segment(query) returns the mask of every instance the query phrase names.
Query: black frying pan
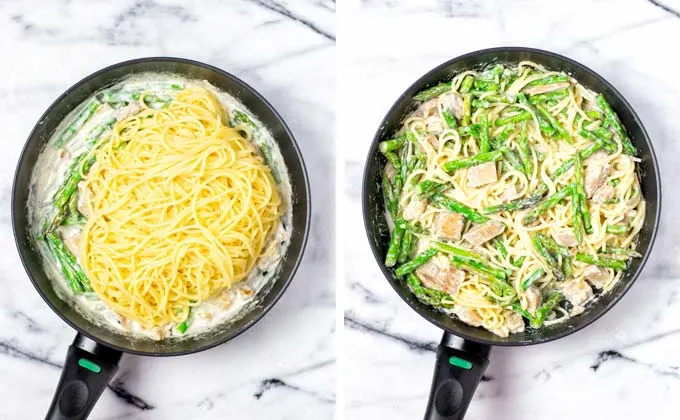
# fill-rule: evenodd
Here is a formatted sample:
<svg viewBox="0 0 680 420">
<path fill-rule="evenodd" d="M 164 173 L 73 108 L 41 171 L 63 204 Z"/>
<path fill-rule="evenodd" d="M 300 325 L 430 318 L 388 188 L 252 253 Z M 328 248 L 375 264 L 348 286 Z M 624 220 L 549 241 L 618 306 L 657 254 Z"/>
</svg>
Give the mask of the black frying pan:
<svg viewBox="0 0 680 420">
<path fill-rule="evenodd" d="M 374 138 L 368 154 L 363 181 L 363 213 L 366 230 L 373 253 L 387 279 L 398 294 L 409 306 L 430 322 L 445 331 L 438 350 L 435 371 L 425 420 L 449 420 L 462 419 L 478 384 L 488 364 L 488 354 L 492 345 L 519 346 L 542 343 L 563 337 L 584 328 L 612 308 L 631 286 L 639 275 L 647 259 L 656 235 L 660 212 L 661 195 L 658 166 L 651 142 L 640 120 L 623 96 L 609 83 L 590 69 L 570 59 L 551 52 L 521 47 L 502 47 L 468 53 L 440 65 L 423 76 L 404 92 L 388 112 Z M 588 305 L 584 313 L 565 322 L 536 330 L 530 329 L 503 339 L 484 329 L 470 326 L 420 302 L 410 291 L 405 283 L 395 276 L 393 270 L 385 267 L 384 262 L 389 242 L 389 232 L 384 211 L 381 171 L 386 162 L 378 150 L 379 142 L 388 139 L 399 129 L 404 119 L 415 107 L 412 97 L 419 91 L 450 79 L 463 70 L 482 67 L 491 63 L 516 63 L 523 60 L 531 60 L 553 70 L 565 71 L 585 86 L 604 95 L 620 117 L 642 159 L 640 166 L 641 188 L 647 203 L 647 211 L 643 228 L 639 235 L 638 251 L 644 256 L 640 259 L 634 259 L 622 279 L 610 292 Z"/>
<path fill-rule="evenodd" d="M 12 220 L 16 244 L 26 272 L 41 296 L 54 312 L 78 332 L 69 350 L 58 387 L 46 418 L 50 420 L 79 420 L 87 417 L 105 387 L 116 372 L 118 362 L 123 352 L 141 355 L 156 356 L 183 355 L 208 349 L 232 339 L 249 328 L 268 312 L 281 296 L 289 284 L 300 262 L 307 239 L 310 220 L 309 184 L 304 162 L 292 134 L 279 115 L 267 101 L 252 88 L 234 76 L 217 68 L 191 60 L 159 57 L 132 60 L 110 66 L 85 78 L 70 88 L 53 103 L 39 120 L 31 133 L 21 154 L 15 176 L 12 194 Z M 165 72 L 206 81 L 238 99 L 265 124 L 278 144 L 289 173 L 292 189 L 292 235 L 287 253 L 283 258 L 279 272 L 266 288 L 258 293 L 253 305 L 248 306 L 230 322 L 204 334 L 190 338 L 155 341 L 148 339 L 131 339 L 92 322 L 58 298 L 42 268 L 41 261 L 30 237 L 26 210 L 31 176 L 39 153 L 58 125 L 73 109 L 96 92 L 114 84 L 128 76 L 144 72 Z"/>
</svg>

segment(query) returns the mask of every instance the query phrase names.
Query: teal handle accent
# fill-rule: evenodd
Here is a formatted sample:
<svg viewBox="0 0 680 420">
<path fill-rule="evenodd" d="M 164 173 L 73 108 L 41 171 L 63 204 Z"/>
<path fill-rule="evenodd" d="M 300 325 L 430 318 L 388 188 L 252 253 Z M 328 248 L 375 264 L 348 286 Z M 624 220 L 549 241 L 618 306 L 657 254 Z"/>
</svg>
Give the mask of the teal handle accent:
<svg viewBox="0 0 680 420">
<path fill-rule="evenodd" d="M 95 363 L 89 360 L 84 358 L 80 358 L 78 361 L 79 366 L 91 371 L 92 372 L 97 374 L 101 372 L 101 367 Z"/>
<path fill-rule="evenodd" d="M 469 361 L 459 358 L 455 356 L 451 356 L 449 359 L 449 363 L 454 366 L 469 370 L 472 368 L 473 364 Z"/>
</svg>

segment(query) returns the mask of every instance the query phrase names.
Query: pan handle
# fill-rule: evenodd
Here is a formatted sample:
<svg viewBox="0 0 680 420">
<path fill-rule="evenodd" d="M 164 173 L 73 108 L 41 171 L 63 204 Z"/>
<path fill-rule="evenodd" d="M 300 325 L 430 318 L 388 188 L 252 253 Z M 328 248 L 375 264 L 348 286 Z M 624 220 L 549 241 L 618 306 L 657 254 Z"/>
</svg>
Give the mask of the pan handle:
<svg viewBox="0 0 680 420">
<path fill-rule="evenodd" d="M 442 340 L 438 348 L 436 364 L 425 420 L 458 420 L 463 419 L 475 391 L 489 363 L 488 358 L 490 346 L 459 338 L 448 333 L 444 333 Z"/>
<path fill-rule="evenodd" d="M 81 420 L 86 419 L 105 388 L 118 369 L 118 363 L 121 357 L 121 352 L 101 345 L 78 333 L 75 338 L 73 344 L 69 347 L 59 383 L 45 420 Z"/>
</svg>

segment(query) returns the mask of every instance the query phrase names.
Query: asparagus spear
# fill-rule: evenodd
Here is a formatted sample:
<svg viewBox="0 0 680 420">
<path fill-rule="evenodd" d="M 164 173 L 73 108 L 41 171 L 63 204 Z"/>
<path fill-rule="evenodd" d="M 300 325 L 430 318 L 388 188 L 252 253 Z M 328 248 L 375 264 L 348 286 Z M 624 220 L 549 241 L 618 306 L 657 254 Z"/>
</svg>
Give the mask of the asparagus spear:
<svg viewBox="0 0 680 420">
<path fill-rule="evenodd" d="M 82 174 L 86 173 L 89 169 L 90 165 L 95 162 L 93 158 L 87 159 L 89 152 L 85 152 L 74 159 L 67 172 L 63 183 L 57 190 L 53 196 L 53 205 L 58 209 L 65 207 L 71 196 L 77 189 L 77 185 L 82 178 Z"/>
<path fill-rule="evenodd" d="M 522 256 L 516 260 L 511 262 L 511 264 L 517 268 L 520 268 L 523 264 L 526 259 L 526 256 L 522 255 L 524 256 Z"/>
<path fill-rule="evenodd" d="M 449 185 L 445 184 L 441 184 L 433 181 L 424 181 L 416 185 L 416 189 L 418 193 L 419 197 L 428 198 L 432 195 L 442 193 L 448 189 Z"/>
<path fill-rule="evenodd" d="M 516 199 L 509 202 L 483 208 L 480 212 L 481 214 L 486 215 L 500 212 L 505 211 L 513 211 L 526 209 L 534 206 L 541 201 L 543 195 L 532 195 L 532 196 Z"/>
<path fill-rule="evenodd" d="M 515 152 L 504 146 L 501 150 L 506 161 L 513 167 L 519 171 L 524 173 L 524 166 L 520 159 Z"/>
<path fill-rule="evenodd" d="M 460 213 L 470 220 L 475 223 L 483 223 L 489 220 L 488 218 L 482 215 L 475 210 L 446 196 L 442 194 L 434 194 L 431 198 L 432 202 L 441 208 L 444 208 L 456 213 Z"/>
<path fill-rule="evenodd" d="M 540 130 L 546 135 L 551 136 L 555 133 L 555 129 L 551 125 L 542 115 L 536 108 L 535 106 L 531 104 L 523 93 L 519 93 L 517 97 L 520 103 L 528 108 L 537 118 Z"/>
<path fill-rule="evenodd" d="M 431 246 L 439 251 L 464 259 L 476 260 L 481 262 L 485 259 L 481 254 L 465 249 L 452 246 L 442 242 L 432 241 L 430 245 Z"/>
<path fill-rule="evenodd" d="M 525 279 L 521 284 L 520 286 L 522 291 L 525 291 L 539 279 L 545 275 L 545 271 L 543 269 L 539 268 L 533 272 L 527 277 Z"/>
<path fill-rule="evenodd" d="M 499 87 L 498 83 L 492 81 L 482 80 L 475 80 L 473 84 L 474 88 L 483 92 L 498 91 Z"/>
<path fill-rule="evenodd" d="M 602 118 L 603 116 L 603 114 L 598 111 L 594 110 L 590 110 L 585 112 L 588 117 L 594 120 L 598 120 Z"/>
<path fill-rule="evenodd" d="M 515 312 L 519 314 L 530 321 L 533 319 L 533 316 L 527 311 L 523 309 L 519 303 L 516 302 L 511 305 L 511 309 Z"/>
<path fill-rule="evenodd" d="M 541 239 L 539 235 L 535 235 L 532 239 L 532 243 L 539 254 L 546 262 L 555 276 L 559 281 L 565 281 L 565 276 L 561 268 L 558 263 L 557 259 L 550 253 Z"/>
<path fill-rule="evenodd" d="M 379 149 L 382 154 L 383 153 L 396 151 L 404 146 L 406 142 L 406 134 L 402 134 L 394 138 L 379 143 Z"/>
<path fill-rule="evenodd" d="M 580 204 L 579 194 L 576 189 L 572 189 L 572 212 L 573 228 L 575 236 L 579 245 L 581 245 L 583 240 L 584 232 L 583 222 Z"/>
<path fill-rule="evenodd" d="M 537 104 L 536 108 L 542 116 L 562 138 L 568 142 L 569 144 L 573 144 L 573 141 L 570 136 L 569 133 L 545 107 L 541 104 Z"/>
<path fill-rule="evenodd" d="M 526 214 L 522 221 L 523 224 L 526 225 L 530 224 L 537 220 L 539 216 L 549 209 L 553 207 L 570 194 L 571 194 L 573 188 L 573 184 L 564 187 L 551 196 L 542 201 L 538 206 Z"/>
<path fill-rule="evenodd" d="M 461 83 L 460 89 L 460 93 L 466 93 L 470 92 L 471 89 L 474 81 L 474 79 L 471 75 L 466 75 Z"/>
<path fill-rule="evenodd" d="M 524 172 L 527 176 L 531 176 L 533 172 L 533 162 L 530 148 L 528 143 L 527 132 L 527 123 L 523 122 L 520 132 L 520 136 L 518 141 L 520 157 L 523 163 Z"/>
<path fill-rule="evenodd" d="M 603 135 L 602 131 L 589 131 L 584 129 L 580 129 L 579 133 L 582 137 L 601 143 L 604 149 L 609 153 L 615 153 L 617 149 L 617 146 L 611 142 L 610 138 L 608 138 L 604 135 Z"/>
<path fill-rule="evenodd" d="M 606 119 L 613 129 L 622 144 L 624 152 L 627 154 L 635 156 L 637 153 L 636 149 L 632 144 L 625 130 L 621 124 L 618 117 L 602 94 L 599 94 L 596 99 L 599 106 L 604 113 Z"/>
<path fill-rule="evenodd" d="M 388 267 L 394 266 L 397 262 L 400 249 L 401 242 L 406 228 L 406 222 L 400 219 L 395 221 L 395 225 L 390 241 L 385 261 L 385 265 Z"/>
<path fill-rule="evenodd" d="M 434 98 L 438 96 L 451 90 L 451 82 L 445 82 L 447 83 L 442 83 L 432 87 L 424 90 L 416 94 L 413 99 L 417 101 L 426 101 Z"/>
<path fill-rule="evenodd" d="M 77 262 L 76 258 L 70 253 L 62 241 L 55 232 L 50 232 L 45 235 L 45 239 L 49 247 L 53 252 L 72 291 L 76 294 L 92 290 L 89 280 Z"/>
<path fill-rule="evenodd" d="M 386 171 L 383 170 L 382 179 L 382 186 L 386 201 L 388 210 L 393 219 L 396 219 L 397 214 L 398 210 L 398 203 L 396 198 L 394 195 L 394 191 L 392 186 L 387 175 Z"/>
<path fill-rule="evenodd" d="M 551 180 L 555 180 L 567 172 L 572 168 L 575 162 L 574 158 L 569 158 L 562 163 L 555 171 L 551 176 Z M 594 143 L 579 151 L 579 155 L 583 161 L 596 152 L 602 148 L 602 145 L 598 143 Z"/>
<path fill-rule="evenodd" d="M 401 264 L 407 261 L 411 250 L 414 237 L 413 233 L 409 230 L 407 226 L 401 243 L 397 261 Z"/>
<path fill-rule="evenodd" d="M 424 303 L 437 307 L 449 308 L 453 308 L 453 301 L 450 295 L 442 291 L 428 288 L 424 286 L 415 274 L 409 273 L 407 276 L 407 284 L 409 288 L 416 296 L 420 300 Z"/>
<path fill-rule="evenodd" d="M 140 98 L 143 91 L 143 89 L 137 89 L 133 90 L 126 90 L 110 91 L 106 91 L 99 95 L 98 97 L 101 102 L 106 103 L 113 105 L 123 105 L 138 99 Z"/>
<path fill-rule="evenodd" d="M 570 256 L 568 249 L 558 244 L 550 237 L 540 233 L 535 235 L 544 245 L 547 250 L 555 255 L 559 255 L 565 258 Z"/>
<path fill-rule="evenodd" d="M 504 259 L 507 258 L 508 254 L 507 248 L 505 246 L 503 240 L 499 237 L 498 236 L 495 240 L 495 246 L 499 253 Z"/>
<path fill-rule="evenodd" d="M 495 151 L 480 153 L 471 157 L 454 160 L 444 163 L 441 167 L 447 172 L 451 172 L 459 169 L 472 167 L 484 163 L 490 162 L 494 162 L 499 160 L 503 157 L 502 151 L 496 150 Z"/>
<path fill-rule="evenodd" d="M 606 229 L 606 233 L 610 233 L 620 235 L 626 234 L 628 230 L 628 226 L 621 224 L 618 224 L 614 225 L 607 225 Z"/>
<path fill-rule="evenodd" d="M 430 260 L 433 256 L 437 254 L 438 250 L 433 248 L 431 248 L 419 254 L 412 260 L 402 265 L 396 269 L 395 274 L 399 277 L 401 277 L 416 270 L 416 269 Z"/>
<path fill-rule="evenodd" d="M 583 221 L 583 227 L 586 233 L 592 233 L 592 227 L 591 216 L 587 206 L 586 197 L 585 181 L 584 177 L 583 164 L 580 153 L 576 153 L 574 157 L 574 166 L 575 170 L 574 172 L 576 180 L 574 189 L 577 193 L 577 202 L 579 211 Z"/>
<path fill-rule="evenodd" d="M 531 82 L 525 85 L 525 88 L 552 84 L 566 82 L 570 79 L 567 75 L 560 74 L 558 75 L 553 75 L 538 79 Z"/>
<path fill-rule="evenodd" d="M 624 256 L 630 258 L 641 258 L 642 256 L 641 254 L 633 250 L 624 248 L 612 247 L 608 247 L 601 253 L 606 254 L 608 254 Z"/>
<path fill-rule="evenodd" d="M 536 328 L 540 328 L 543 324 L 548 315 L 554 310 L 562 299 L 562 295 L 558 292 L 554 292 L 536 311 L 534 318 L 530 322 L 531 327 Z"/>
<path fill-rule="evenodd" d="M 396 153 L 392 152 L 386 152 L 382 154 L 387 158 L 387 159 L 394 167 L 397 171 L 401 170 L 402 163 L 400 159 Z"/>
<path fill-rule="evenodd" d="M 557 101 L 565 98 L 569 96 L 568 89 L 563 89 L 561 90 L 555 91 L 542 94 L 532 95 L 529 98 L 529 102 L 534 105 L 545 102 L 552 101 Z"/>
<path fill-rule="evenodd" d="M 458 125 L 456 120 L 454 116 L 450 110 L 446 109 L 442 111 L 442 115 L 447 125 L 450 129 L 457 129 Z"/>
<path fill-rule="evenodd" d="M 79 113 L 71 124 L 69 124 L 59 137 L 55 143 L 55 147 L 58 148 L 62 146 L 75 135 L 97 110 L 101 104 L 98 100 L 95 99 L 88 103 Z"/>
<path fill-rule="evenodd" d="M 486 153 L 490 151 L 489 134 L 489 124 L 488 117 L 485 115 L 481 117 L 480 126 L 481 127 L 480 134 L 480 153 Z"/>
<path fill-rule="evenodd" d="M 494 268 L 482 262 L 476 260 L 463 258 L 451 254 L 450 259 L 454 265 L 465 270 L 474 271 L 485 276 L 490 276 L 500 280 L 505 280 L 507 276 L 506 272 L 502 270 Z"/>
<path fill-rule="evenodd" d="M 178 324 L 176 328 L 177 330 L 180 334 L 184 334 L 187 330 L 189 326 L 189 317 L 191 313 L 191 308 L 189 308 L 188 312 L 187 317 L 182 323 Z"/>
<path fill-rule="evenodd" d="M 101 123 L 97 125 L 89 131 L 86 137 L 86 142 L 91 145 L 95 144 L 104 133 L 110 130 L 117 121 L 115 117 L 111 117 Z"/>
<path fill-rule="evenodd" d="M 471 121 L 471 96 L 469 93 L 463 95 L 463 106 L 464 110 L 462 122 L 462 125 L 465 126 L 469 125 Z"/>
<path fill-rule="evenodd" d="M 261 143 L 259 148 L 266 163 L 276 183 L 280 183 L 281 181 L 280 175 L 276 166 L 274 165 L 272 156 L 271 151 L 266 143 Z"/>
<path fill-rule="evenodd" d="M 593 256 L 581 253 L 577 253 L 575 259 L 578 261 L 598 266 L 611 268 L 617 270 L 625 270 L 627 264 L 623 261 L 615 259 L 603 257 L 597 258 Z"/>
<path fill-rule="evenodd" d="M 519 122 L 525 121 L 526 120 L 530 120 L 532 117 L 531 113 L 526 111 L 522 111 L 522 112 L 509 116 L 499 118 L 495 120 L 495 126 L 500 127 L 509 124 L 513 124 Z"/>
</svg>

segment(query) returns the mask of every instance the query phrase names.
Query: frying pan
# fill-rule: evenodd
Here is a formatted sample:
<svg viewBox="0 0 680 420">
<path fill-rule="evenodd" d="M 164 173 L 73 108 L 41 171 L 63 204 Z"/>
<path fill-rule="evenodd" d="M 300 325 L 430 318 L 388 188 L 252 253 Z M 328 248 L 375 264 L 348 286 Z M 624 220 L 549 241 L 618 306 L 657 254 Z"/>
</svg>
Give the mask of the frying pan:
<svg viewBox="0 0 680 420">
<path fill-rule="evenodd" d="M 593 71 L 578 62 L 552 52 L 520 47 L 502 47 L 472 52 L 453 59 L 438 66 L 419 79 L 404 92 L 388 112 L 375 135 L 369 151 L 364 173 L 362 199 L 365 228 L 374 255 L 385 277 L 400 297 L 417 313 L 444 331 L 437 353 L 436 364 L 425 420 L 455 420 L 463 418 L 477 386 L 488 364 L 488 357 L 491 346 L 522 346 L 548 342 L 571 334 L 589 325 L 613 307 L 632 285 L 640 274 L 646 262 L 656 235 L 660 212 L 661 196 L 658 165 L 651 142 L 640 120 L 624 97 L 609 83 Z M 386 162 L 378 150 L 378 143 L 389 138 L 400 128 L 406 116 L 415 109 L 413 97 L 417 92 L 452 78 L 456 74 L 464 70 L 480 68 L 491 63 L 516 63 L 523 60 L 531 60 L 552 70 L 565 71 L 586 87 L 603 94 L 620 117 L 642 159 L 639 168 L 642 192 L 647 202 L 647 210 L 643 227 L 639 235 L 638 251 L 644 256 L 632 261 L 623 277 L 611 291 L 588 305 L 583 313 L 565 322 L 537 329 L 531 329 L 503 338 L 481 328 L 472 327 L 421 302 L 411 293 L 404 281 L 396 277 L 393 270 L 385 267 L 384 262 L 389 242 L 389 232 L 384 210 L 381 171 Z"/>
<path fill-rule="evenodd" d="M 298 267 L 307 241 L 310 219 L 310 199 L 309 184 L 304 162 L 292 134 L 279 115 L 269 103 L 251 87 L 231 74 L 207 64 L 180 58 L 155 57 L 131 60 L 113 65 L 88 76 L 70 88 L 56 100 L 40 118 L 30 135 L 20 156 L 15 175 L 12 194 L 12 221 L 15 239 L 24 268 L 39 294 L 54 312 L 78 332 L 69 348 L 61 377 L 46 419 L 53 420 L 78 420 L 86 418 L 106 386 L 116 372 L 119 359 L 123 353 L 152 356 L 184 355 L 208 349 L 228 341 L 245 331 L 267 313 L 285 291 Z M 145 72 L 169 73 L 208 82 L 240 100 L 268 129 L 278 144 L 289 173 L 292 190 L 292 233 L 287 251 L 283 257 L 277 274 L 234 319 L 208 332 L 195 336 L 154 341 L 126 336 L 91 321 L 58 297 L 43 269 L 40 258 L 29 235 L 27 207 L 31 177 L 38 155 L 61 121 L 77 106 L 96 92 L 112 85 L 131 75 Z"/>
</svg>

